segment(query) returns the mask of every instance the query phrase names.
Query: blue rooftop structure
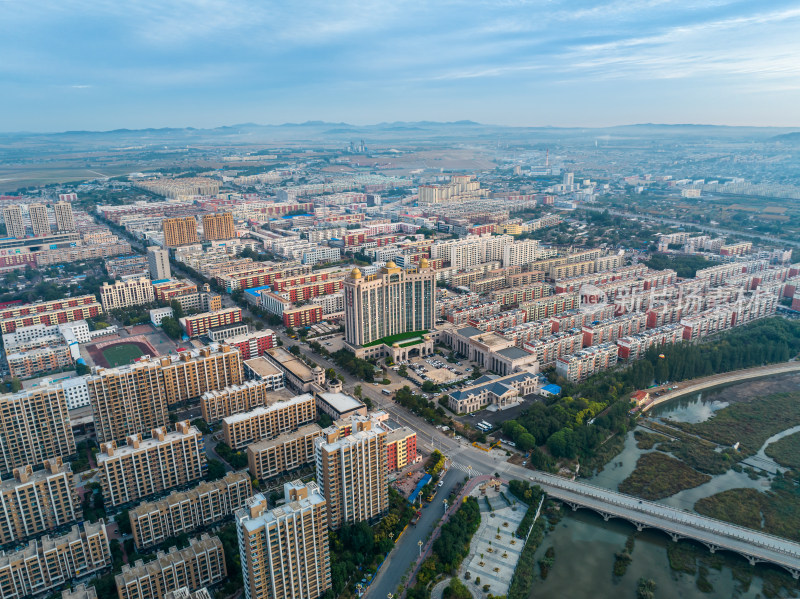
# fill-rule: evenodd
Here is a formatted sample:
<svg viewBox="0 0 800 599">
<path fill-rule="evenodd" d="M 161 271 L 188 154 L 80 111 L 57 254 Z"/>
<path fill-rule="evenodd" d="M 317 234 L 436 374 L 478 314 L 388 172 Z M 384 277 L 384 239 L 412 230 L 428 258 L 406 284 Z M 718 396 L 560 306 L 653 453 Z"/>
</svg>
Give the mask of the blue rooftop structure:
<svg viewBox="0 0 800 599">
<path fill-rule="evenodd" d="M 408 499 L 409 503 L 413 504 L 424 486 L 429 483 L 432 478 L 430 474 L 425 474 L 419 482 L 412 493 L 410 495 Z"/>
<path fill-rule="evenodd" d="M 561 393 L 561 387 L 555 384 L 551 383 L 542 387 L 540 391 L 544 391 L 549 394 L 557 395 Z"/>
<path fill-rule="evenodd" d="M 163 278 L 165 279 L 160 279 L 153 281 L 152 280 L 152 284 L 158 284 L 168 282 L 172 279 L 168 278 Z"/>
<path fill-rule="evenodd" d="M 265 285 L 263 286 L 255 287 L 244 289 L 244 293 L 252 296 L 257 299 L 259 296 L 261 291 L 268 290 L 272 289 L 270 285 Z"/>
</svg>

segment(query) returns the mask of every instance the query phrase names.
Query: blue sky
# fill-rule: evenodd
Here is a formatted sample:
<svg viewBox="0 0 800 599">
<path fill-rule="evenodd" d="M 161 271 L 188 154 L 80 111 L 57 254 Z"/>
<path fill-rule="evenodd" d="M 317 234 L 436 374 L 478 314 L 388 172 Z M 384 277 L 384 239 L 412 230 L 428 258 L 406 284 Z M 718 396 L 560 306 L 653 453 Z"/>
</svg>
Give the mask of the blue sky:
<svg viewBox="0 0 800 599">
<path fill-rule="evenodd" d="M 0 0 L 0 131 L 45 131 L 182 126 L 207 127 L 247 122 L 270 124 L 311 120 L 343 121 L 358 124 L 405 120 L 468 120 L 505 125 L 597 126 L 646 122 L 800 126 L 800 3 L 776 0 L 611 0 L 599 3 L 586 0 L 403 1 L 380 2 L 299 0 L 292 2 L 233 0 Z"/>
</svg>

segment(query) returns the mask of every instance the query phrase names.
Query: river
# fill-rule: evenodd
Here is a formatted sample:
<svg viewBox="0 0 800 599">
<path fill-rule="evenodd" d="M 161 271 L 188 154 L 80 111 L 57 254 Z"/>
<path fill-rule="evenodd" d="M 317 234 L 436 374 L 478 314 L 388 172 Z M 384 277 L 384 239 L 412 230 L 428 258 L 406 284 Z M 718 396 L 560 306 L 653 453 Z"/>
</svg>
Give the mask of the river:
<svg viewBox="0 0 800 599">
<path fill-rule="evenodd" d="M 638 535 L 627 572 L 621 579 L 615 580 L 612 573 L 616 553 L 623 550 L 628 535 L 636 528 L 624 521 L 605 521 L 598 515 L 587 510 L 572 511 L 563 507 L 564 517 L 546 537 L 536 554 L 536 561 L 541 560 L 547 548 L 552 546 L 555 551 L 555 560 L 546 580 L 534 582 L 530 598 L 556 598 L 561 596 L 635 598 L 638 580 L 642 577 L 653 580 L 657 583 L 656 597 L 707 598 L 711 597 L 728 598 L 732 597 L 751 598 L 762 596 L 762 581 L 758 576 L 762 566 L 756 567 L 756 575 L 747 591 L 742 592 L 733 578 L 730 568 L 724 567 L 719 571 L 710 568 L 708 579 L 714 590 L 706 594 L 697 588 L 695 576 L 671 571 L 667 556 L 667 546 L 672 542 L 669 537 L 658 531 L 646 530 Z M 647 418 L 691 422 L 702 422 L 732 403 L 757 396 L 800 389 L 800 372 L 775 377 L 742 382 L 706 390 L 670 401 L 653 409 Z M 725 474 L 716 476 L 701 486 L 683 491 L 660 501 L 690 511 L 698 499 L 732 488 L 749 487 L 764 491 L 769 487 L 769 478 L 763 475 L 754 480 L 744 472 L 738 473 L 731 470 Z M 623 450 L 588 481 L 602 487 L 617 490 L 617 485 L 631 474 L 640 456 L 651 451 L 638 449 L 631 430 L 626 438 Z M 770 438 L 755 456 L 766 465 L 775 463 L 763 453 L 765 446 L 788 434 L 800 431 L 800 427 L 793 427 Z"/>
</svg>

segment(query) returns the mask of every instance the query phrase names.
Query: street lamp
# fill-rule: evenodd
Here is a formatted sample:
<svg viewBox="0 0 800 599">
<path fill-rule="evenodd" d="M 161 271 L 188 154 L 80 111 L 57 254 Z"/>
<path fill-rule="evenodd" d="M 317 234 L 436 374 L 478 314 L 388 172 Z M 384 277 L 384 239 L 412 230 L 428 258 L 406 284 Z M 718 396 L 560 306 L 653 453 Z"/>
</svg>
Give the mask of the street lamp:
<svg viewBox="0 0 800 599">
<path fill-rule="evenodd" d="M 423 541 L 421 540 L 418 541 L 419 553 L 420 558 L 421 556 L 421 552 L 423 545 Z"/>
<path fill-rule="evenodd" d="M 472 474 L 472 466 L 470 465 L 467 466 L 468 470 L 468 476 L 470 480 L 471 478 Z"/>
<path fill-rule="evenodd" d="M 448 506 L 448 500 L 446 499 L 443 500 L 445 514 L 447 512 Z"/>
</svg>

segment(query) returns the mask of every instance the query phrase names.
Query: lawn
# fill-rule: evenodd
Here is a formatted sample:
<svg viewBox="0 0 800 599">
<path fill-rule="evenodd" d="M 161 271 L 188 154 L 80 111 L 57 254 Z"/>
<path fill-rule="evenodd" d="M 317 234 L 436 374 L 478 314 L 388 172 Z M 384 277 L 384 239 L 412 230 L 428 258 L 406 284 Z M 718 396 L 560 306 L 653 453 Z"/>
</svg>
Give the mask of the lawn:
<svg viewBox="0 0 800 599">
<path fill-rule="evenodd" d="M 660 453 L 648 453 L 639 458 L 636 468 L 630 476 L 619 484 L 619 491 L 625 493 L 651 500 L 668 497 L 682 490 L 692 488 L 704 483 L 712 478 L 708 475 L 697 472 L 680 461 Z"/>
<path fill-rule="evenodd" d="M 110 346 L 102 350 L 102 354 L 111 367 L 130 364 L 136 359 L 144 355 L 138 345 L 122 343 Z"/>
<path fill-rule="evenodd" d="M 768 445 L 765 451 L 767 455 L 783 466 L 800 470 L 800 433 L 794 433 Z"/>
<path fill-rule="evenodd" d="M 414 331 L 388 336 L 374 341 L 364 345 L 364 347 L 368 347 L 383 344 L 390 346 L 396 343 L 420 338 L 429 331 L 425 330 L 421 330 L 419 331 Z"/>
<path fill-rule="evenodd" d="M 790 427 L 800 425 L 800 392 L 793 393 L 779 393 L 757 398 L 747 402 L 733 404 L 721 410 L 712 418 L 701 423 L 694 424 L 678 422 L 670 422 L 671 425 L 719 444 L 731 446 L 740 442 L 739 453 L 744 456 L 753 455 L 769 437 Z"/>
</svg>

